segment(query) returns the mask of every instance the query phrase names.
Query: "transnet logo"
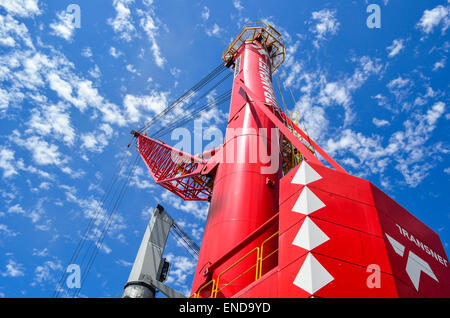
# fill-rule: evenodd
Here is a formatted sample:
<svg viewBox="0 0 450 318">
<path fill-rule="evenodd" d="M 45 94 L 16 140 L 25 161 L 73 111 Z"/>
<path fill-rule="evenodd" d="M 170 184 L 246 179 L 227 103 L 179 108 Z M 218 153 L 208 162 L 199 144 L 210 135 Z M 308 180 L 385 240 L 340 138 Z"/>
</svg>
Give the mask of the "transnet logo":
<svg viewBox="0 0 450 318">
<path fill-rule="evenodd" d="M 413 251 L 409 250 L 408 253 L 408 257 L 405 270 L 416 290 L 419 291 L 421 273 L 424 273 L 433 279 L 437 282 L 439 282 L 436 276 L 427 262 L 415 254 Z M 386 232 L 385 234 L 391 245 L 394 250 L 399 256 L 403 257 L 405 253 L 405 246 L 390 236 Z M 427 247 L 427 253 L 431 255 L 438 255 Z M 447 266 L 447 261 L 440 257 L 438 258 L 446 262 L 440 262 L 446 266 Z M 402 233 L 404 229 L 397 225 Z"/>
</svg>

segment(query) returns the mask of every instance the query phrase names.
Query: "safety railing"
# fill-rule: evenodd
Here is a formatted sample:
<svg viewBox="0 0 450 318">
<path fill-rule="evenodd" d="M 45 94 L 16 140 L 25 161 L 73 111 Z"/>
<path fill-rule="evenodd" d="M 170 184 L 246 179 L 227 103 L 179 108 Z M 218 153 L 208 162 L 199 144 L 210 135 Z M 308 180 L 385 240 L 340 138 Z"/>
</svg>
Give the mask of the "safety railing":
<svg viewBox="0 0 450 318">
<path fill-rule="evenodd" d="M 255 269 L 255 274 L 253 282 L 259 279 L 266 272 L 263 272 L 263 265 L 266 260 L 278 252 L 278 245 L 276 244 L 276 248 L 272 249 L 269 248 L 269 252 L 265 255 L 264 252 L 267 251 L 267 247 L 268 243 L 277 238 L 279 232 L 275 232 L 263 241 L 260 246 L 255 247 L 224 270 L 218 275 L 216 279 L 212 279 L 200 287 L 197 292 L 191 295 L 190 298 L 217 298 L 218 293 L 230 286 L 239 279 L 254 269 Z M 227 283 L 220 287 L 221 280 L 224 275 L 246 260 L 255 255 L 256 252 L 256 261 L 249 267 L 238 273 L 236 277 L 230 279 Z M 206 297 L 202 296 L 203 293 Z"/>
<path fill-rule="evenodd" d="M 212 296 L 214 296 L 215 286 L 215 280 L 211 280 L 199 288 L 196 294 L 195 298 L 200 298 L 200 296 L 203 290 L 209 290 L 207 289 L 211 284 L 211 291 L 209 297 L 204 297 L 207 298 L 216 298 Z M 202 298 L 204 298 L 203 296 Z"/>
<path fill-rule="evenodd" d="M 250 251 L 226 269 L 220 273 L 217 277 L 215 285 L 214 297 L 212 298 L 217 298 L 217 294 L 222 291 L 240 278 L 249 272 L 254 268 L 255 268 L 255 280 L 259 279 L 258 275 L 259 273 L 258 269 L 259 261 L 259 253 L 260 249 L 261 248 L 257 247 Z M 236 277 L 219 289 L 220 281 L 221 278 L 228 272 L 234 268 L 255 253 L 256 251 L 256 263 L 251 266 L 247 269 L 245 270 Z"/>
<path fill-rule="evenodd" d="M 273 255 L 278 252 L 278 248 L 275 249 L 268 254 L 269 255 L 264 256 L 264 246 L 273 239 L 276 238 L 278 238 L 278 232 L 279 234 L 278 230 L 277 232 L 273 234 L 262 242 L 261 246 L 259 264 L 260 262 L 259 269 L 259 274 L 257 278 L 257 279 L 261 277 L 262 275 L 263 266 L 263 262 Z"/>
</svg>

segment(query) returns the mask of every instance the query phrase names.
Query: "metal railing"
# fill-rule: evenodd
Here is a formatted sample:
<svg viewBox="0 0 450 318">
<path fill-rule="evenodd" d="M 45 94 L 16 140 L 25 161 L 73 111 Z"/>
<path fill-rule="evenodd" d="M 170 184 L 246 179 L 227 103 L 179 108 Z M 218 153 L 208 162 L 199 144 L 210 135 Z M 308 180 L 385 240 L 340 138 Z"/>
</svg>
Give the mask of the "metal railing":
<svg viewBox="0 0 450 318">
<path fill-rule="evenodd" d="M 271 251 L 266 255 L 264 255 L 264 248 L 267 244 L 271 240 L 278 237 L 279 232 L 277 231 L 263 241 L 260 246 L 255 247 L 224 270 L 218 275 L 216 279 L 212 279 L 200 287 L 197 292 L 192 294 L 189 298 L 200 298 L 201 292 L 209 289 L 211 285 L 211 292 L 209 292 L 207 298 L 217 298 L 217 294 L 222 291 L 226 288 L 231 285 L 240 278 L 255 268 L 255 276 L 253 282 L 259 279 L 263 274 L 263 262 L 273 255 L 278 252 L 278 247 Z M 223 276 L 239 264 L 248 259 L 256 253 L 256 261 L 248 268 L 243 270 L 239 273 L 227 283 L 223 286 L 219 288 L 220 281 Z"/>
<path fill-rule="evenodd" d="M 270 55 L 273 71 L 274 71 L 285 61 L 285 47 L 280 33 L 271 26 L 264 23 L 257 22 L 255 23 L 247 23 L 232 42 L 228 46 L 223 53 L 222 60 L 226 63 L 235 58 L 236 53 L 241 45 L 246 42 L 251 42 L 258 38 L 260 42 L 264 47 L 271 47 Z"/>
</svg>

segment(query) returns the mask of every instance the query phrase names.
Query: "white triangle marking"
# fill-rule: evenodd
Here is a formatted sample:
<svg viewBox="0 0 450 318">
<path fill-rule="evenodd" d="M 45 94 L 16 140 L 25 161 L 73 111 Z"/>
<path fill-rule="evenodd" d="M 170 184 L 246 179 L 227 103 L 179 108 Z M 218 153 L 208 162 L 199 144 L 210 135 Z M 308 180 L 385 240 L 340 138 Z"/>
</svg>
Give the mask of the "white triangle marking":
<svg viewBox="0 0 450 318">
<path fill-rule="evenodd" d="M 292 207 L 292 211 L 308 215 L 324 207 L 325 207 L 325 205 L 310 189 L 305 186 L 295 204 L 293 208 Z"/>
<path fill-rule="evenodd" d="M 325 286 L 329 283 L 335 279 L 317 260 L 310 252 L 308 254 L 293 283 L 295 285 L 306 291 L 311 294 L 313 294 Z"/>
<path fill-rule="evenodd" d="M 394 239 L 386 233 L 385 234 L 392 246 L 395 252 L 402 257 L 403 257 L 404 252 L 405 248 L 406 247 Z"/>
<path fill-rule="evenodd" d="M 330 239 L 309 217 L 306 217 L 295 238 L 292 244 L 300 247 L 310 251 L 316 247 L 322 244 Z"/>
<path fill-rule="evenodd" d="M 291 182 L 291 183 L 305 185 L 318 180 L 322 178 L 305 160 L 303 160 L 298 169 Z"/>
</svg>

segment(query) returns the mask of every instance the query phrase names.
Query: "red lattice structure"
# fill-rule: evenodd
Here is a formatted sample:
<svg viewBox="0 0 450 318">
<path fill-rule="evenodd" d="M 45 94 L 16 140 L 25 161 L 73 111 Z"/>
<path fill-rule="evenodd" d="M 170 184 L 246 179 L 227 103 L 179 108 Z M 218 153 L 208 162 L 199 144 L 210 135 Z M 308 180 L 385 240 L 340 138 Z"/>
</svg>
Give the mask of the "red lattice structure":
<svg viewBox="0 0 450 318">
<path fill-rule="evenodd" d="M 145 163 L 151 175 L 156 183 L 184 199 L 188 201 L 207 201 L 212 192 L 211 182 L 211 177 L 207 175 L 202 175 L 201 172 L 206 163 L 203 159 L 197 157 L 176 149 L 162 142 L 134 132 L 133 133 L 137 139 L 137 145 L 138 151 Z"/>
</svg>

